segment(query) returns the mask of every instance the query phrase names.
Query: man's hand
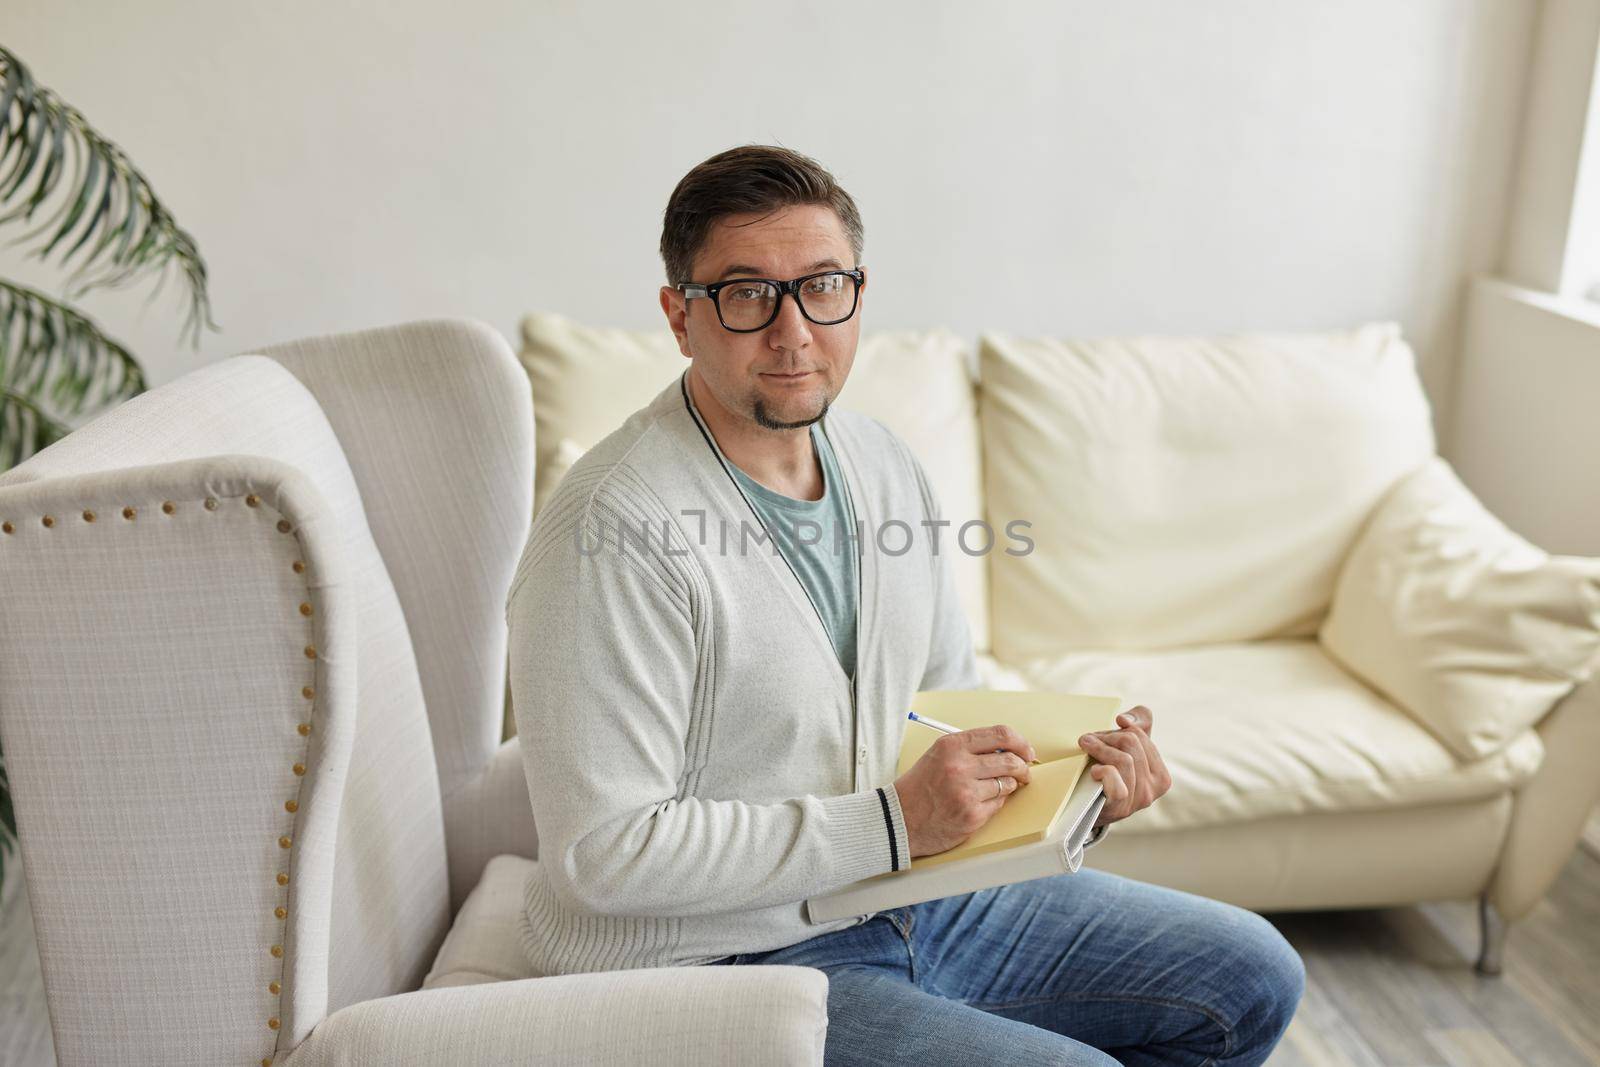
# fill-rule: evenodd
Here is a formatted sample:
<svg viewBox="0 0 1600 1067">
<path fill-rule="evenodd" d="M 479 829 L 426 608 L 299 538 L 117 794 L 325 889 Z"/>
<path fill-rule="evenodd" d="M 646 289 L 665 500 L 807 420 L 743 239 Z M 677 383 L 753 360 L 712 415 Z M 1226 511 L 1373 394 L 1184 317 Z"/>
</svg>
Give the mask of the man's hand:
<svg viewBox="0 0 1600 1067">
<path fill-rule="evenodd" d="M 1147 706 L 1139 705 L 1119 715 L 1117 721 L 1121 729 L 1094 732 L 1081 736 L 1078 743 L 1095 762 L 1089 768 L 1090 775 L 1101 784 L 1106 800 L 1095 826 L 1102 826 L 1122 819 L 1148 806 L 1167 792 L 1171 785 L 1171 777 L 1152 739 L 1153 714 Z"/>
<path fill-rule="evenodd" d="M 908 836 L 911 858 L 934 854 L 954 848 L 988 822 L 1014 790 L 1031 779 L 1028 763 L 1036 757 L 1032 746 L 1010 726 L 999 725 L 940 736 L 910 770 L 895 781 Z"/>
</svg>

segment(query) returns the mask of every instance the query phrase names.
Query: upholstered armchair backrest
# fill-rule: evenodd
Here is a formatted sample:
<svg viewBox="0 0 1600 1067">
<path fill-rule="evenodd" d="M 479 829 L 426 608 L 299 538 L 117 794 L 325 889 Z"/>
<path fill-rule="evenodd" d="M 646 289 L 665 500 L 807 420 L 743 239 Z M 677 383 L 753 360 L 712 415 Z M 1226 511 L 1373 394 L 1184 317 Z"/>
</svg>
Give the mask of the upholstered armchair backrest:
<svg viewBox="0 0 1600 1067">
<path fill-rule="evenodd" d="M 297 1044 L 325 1014 L 349 1004 L 418 987 L 451 918 L 445 783 L 468 795 L 494 752 L 503 688 L 503 594 L 527 527 L 532 427 L 526 381 L 499 336 L 475 324 L 437 322 L 324 339 L 222 361 L 132 400 L 0 477 L 0 580 L 8 605 L 0 621 L 0 729 L 12 782 L 58 1055 L 62 1063 L 125 1061 L 131 1050 L 162 1050 L 162 1062 L 259 1062 Z"/>
<path fill-rule="evenodd" d="M 386 564 L 408 622 L 433 735 L 442 791 L 447 801 L 479 774 L 500 743 L 506 672 L 505 595 L 530 524 L 533 480 L 533 420 L 530 384 L 503 338 L 489 327 L 467 321 L 441 320 L 289 343 L 263 350 L 299 378 L 321 406 L 349 461 L 375 543 Z M 474 869 L 464 887 L 470 891 L 481 871 Z"/>
</svg>

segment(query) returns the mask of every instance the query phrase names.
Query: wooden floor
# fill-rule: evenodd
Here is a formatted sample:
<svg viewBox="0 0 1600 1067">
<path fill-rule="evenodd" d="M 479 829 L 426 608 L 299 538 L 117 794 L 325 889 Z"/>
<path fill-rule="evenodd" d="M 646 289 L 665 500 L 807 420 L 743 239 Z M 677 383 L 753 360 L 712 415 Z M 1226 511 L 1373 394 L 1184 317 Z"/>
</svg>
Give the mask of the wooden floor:
<svg viewBox="0 0 1600 1067">
<path fill-rule="evenodd" d="M 1269 916 L 1301 953 L 1307 965 L 1308 986 L 1298 1014 L 1269 1063 L 1274 1067 L 1593 1067 L 1600 1064 L 1600 816 L 1591 819 L 1585 841 L 1539 908 L 1511 928 L 1502 977 L 1482 978 L 1471 968 L 1477 945 L 1477 906 L 1466 902 L 1377 910 Z M 20 865 L 10 864 L 0 907 L 0 1064 L 17 1067 L 54 1064 L 54 1054 Z"/>
</svg>

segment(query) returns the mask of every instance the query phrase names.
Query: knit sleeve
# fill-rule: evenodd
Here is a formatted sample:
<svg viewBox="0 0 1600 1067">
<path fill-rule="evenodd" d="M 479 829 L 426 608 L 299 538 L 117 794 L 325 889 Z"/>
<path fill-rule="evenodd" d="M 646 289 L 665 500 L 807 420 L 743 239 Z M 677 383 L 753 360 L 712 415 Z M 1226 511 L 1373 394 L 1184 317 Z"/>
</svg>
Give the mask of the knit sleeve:
<svg viewBox="0 0 1600 1067">
<path fill-rule="evenodd" d="M 640 530 L 634 501 L 597 493 L 571 520 L 542 523 L 525 555 L 529 564 L 508 600 L 513 708 L 547 879 L 573 905 L 594 914 L 649 917 L 709 914 L 791 903 L 910 864 L 898 800 L 879 789 L 835 796 L 802 795 L 768 804 L 680 795 L 696 682 L 696 629 L 705 607 L 698 605 L 662 522 L 652 522 L 657 544 L 647 551 L 632 542 L 619 549 L 618 530 L 625 522 Z"/>
</svg>

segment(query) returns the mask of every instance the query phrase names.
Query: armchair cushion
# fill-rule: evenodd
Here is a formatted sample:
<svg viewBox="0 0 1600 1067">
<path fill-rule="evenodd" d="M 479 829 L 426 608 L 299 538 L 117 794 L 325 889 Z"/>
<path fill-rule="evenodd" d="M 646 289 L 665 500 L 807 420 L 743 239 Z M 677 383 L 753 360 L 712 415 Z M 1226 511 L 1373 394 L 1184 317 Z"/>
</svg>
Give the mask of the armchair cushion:
<svg viewBox="0 0 1600 1067">
<path fill-rule="evenodd" d="M 1501 749 L 1600 666 L 1600 559 L 1549 555 L 1508 529 L 1480 503 L 1445 460 L 1435 457 L 1398 482 L 1381 501 L 1344 565 L 1320 639 L 1330 655 L 1410 713 L 1462 759 L 1480 759 Z"/>
<path fill-rule="evenodd" d="M 538 861 L 504 853 L 489 860 L 482 877 L 459 910 L 422 986 L 426 989 L 537 977 L 521 947 L 519 927 L 526 882 Z"/>
<path fill-rule="evenodd" d="M 526 882 L 538 861 L 504 853 L 489 860 L 481 879 L 460 910 L 420 991 L 354 1005 L 326 1019 L 288 1062 L 288 1066 L 374 1062 L 492 1064 L 517 1062 L 652 1063 L 820 1063 L 826 1024 L 827 977 L 817 970 L 790 966 L 655 968 L 546 977 L 535 976 L 521 947 L 518 930 Z"/>
</svg>

